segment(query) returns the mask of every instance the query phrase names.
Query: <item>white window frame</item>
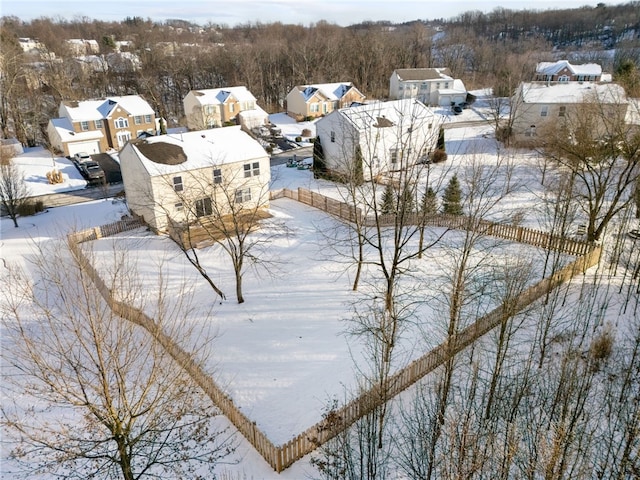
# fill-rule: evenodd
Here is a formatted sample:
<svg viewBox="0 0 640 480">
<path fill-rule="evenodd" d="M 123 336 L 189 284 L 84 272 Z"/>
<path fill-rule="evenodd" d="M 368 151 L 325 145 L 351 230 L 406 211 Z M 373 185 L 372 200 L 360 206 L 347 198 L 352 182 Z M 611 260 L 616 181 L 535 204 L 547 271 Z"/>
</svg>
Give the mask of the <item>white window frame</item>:
<svg viewBox="0 0 640 480">
<path fill-rule="evenodd" d="M 253 163 L 248 163 L 244 164 L 243 168 L 244 170 L 244 178 L 248 178 L 252 176 L 259 176 L 260 174 L 260 163 L 258 162 L 251 162 Z"/>
<path fill-rule="evenodd" d="M 103 127 L 103 120 L 99 119 L 101 120 L 96 120 L 94 121 L 94 125 L 96 129 L 102 129 Z"/>
<path fill-rule="evenodd" d="M 81 121 L 80 124 L 81 130 L 84 131 L 88 131 L 89 129 L 89 121 Z"/>
<path fill-rule="evenodd" d="M 135 116 L 134 117 L 134 124 L 136 125 L 140 125 L 142 122 L 142 117 L 137 115 Z"/>
<path fill-rule="evenodd" d="M 183 181 L 181 176 L 174 176 L 172 180 L 173 186 L 174 191 L 179 192 L 185 191 L 184 190 L 184 186 Z"/>
<path fill-rule="evenodd" d="M 147 123 L 152 123 L 152 115 L 147 114 L 145 115 L 144 116 L 144 122 Z"/>
<path fill-rule="evenodd" d="M 205 216 L 209 216 L 213 214 L 213 203 L 211 197 L 204 197 L 199 199 L 195 200 L 194 205 L 195 213 L 196 217 L 200 218 Z"/>
<path fill-rule="evenodd" d="M 240 188 L 235 191 L 235 203 L 242 203 L 251 201 L 251 189 L 249 188 Z"/>
<path fill-rule="evenodd" d="M 541 105 L 540 116 L 543 117 L 547 117 L 548 115 L 548 107 L 547 105 L 543 105 L 542 107 Z"/>
<path fill-rule="evenodd" d="M 115 127 L 118 128 L 128 128 L 129 124 L 128 119 L 124 117 L 118 117 L 114 122 Z"/>
<path fill-rule="evenodd" d="M 213 181 L 214 185 L 221 184 L 222 182 L 222 169 L 218 168 L 214 168 L 213 171 Z"/>
</svg>

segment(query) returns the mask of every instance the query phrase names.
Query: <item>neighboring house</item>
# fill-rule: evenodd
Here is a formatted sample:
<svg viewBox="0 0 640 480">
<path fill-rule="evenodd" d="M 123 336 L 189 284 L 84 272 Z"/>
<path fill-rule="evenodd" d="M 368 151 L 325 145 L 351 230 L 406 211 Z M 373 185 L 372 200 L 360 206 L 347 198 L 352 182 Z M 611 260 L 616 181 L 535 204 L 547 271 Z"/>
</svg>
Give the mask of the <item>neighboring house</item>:
<svg viewBox="0 0 640 480">
<path fill-rule="evenodd" d="M 393 101 L 373 103 L 336 110 L 316 122 L 317 137 L 322 148 L 325 166 L 328 172 L 340 174 L 362 170 L 364 180 L 371 180 L 380 175 L 386 175 L 426 159 L 436 148 L 439 130 L 442 119 L 430 108 L 415 99 L 406 99 Z M 359 160 L 363 165 L 356 165 Z"/>
<path fill-rule="evenodd" d="M 333 83 L 295 86 L 288 94 L 286 98 L 287 106 L 287 114 L 298 121 L 304 120 L 308 118 L 317 118 L 332 112 L 337 109 L 351 106 L 353 104 L 363 103 L 366 97 L 350 82 L 343 82 L 339 83 Z"/>
<path fill-rule="evenodd" d="M 183 104 L 188 128 L 192 130 L 198 130 L 223 126 L 229 122 L 242 125 L 244 129 L 248 130 L 268 123 L 268 114 L 256 104 L 256 99 L 246 87 L 241 86 L 211 89 L 193 90 L 188 93 L 183 100 Z"/>
<path fill-rule="evenodd" d="M 174 223 L 181 224 L 212 214 L 212 202 L 219 206 L 234 202 L 246 204 L 250 208 L 268 205 L 270 174 L 270 158 L 260 144 L 237 126 L 221 129 L 215 129 L 157 136 L 129 142 L 119 154 L 124 185 L 128 206 L 133 213 L 142 217 L 155 232 L 167 232 Z"/>
<path fill-rule="evenodd" d="M 398 69 L 393 72 L 390 78 L 389 98 L 394 99 L 414 98 L 428 105 L 449 106 L 455 104 L 461 104 L 467 101 L 467 91 L 462 80 L 454 78 L 449 68 L 412 68 L 408 69 Z"/>
<path fill-rule="evenodd" d="M 61 102 L 59 109 L 59 118 L 50 119 L 47 130 L 50 144 L 56 150 L 67 156 L 72 156 L 77 152 L 98 153 L 114 149 L 119 151 L 131 138 L 136 138 L 144 132 L 157 133 L 156 117 L 153 109 L 144 99 L 137 95 L 130 95 L 96 100 L 91 100 L 76 102 Z"/>
<path fill-rule="evenodd" d="M 546 128 L 551 128 L 561 122 L 564 118 L 576 115 L 586 104 L 595 103 L 610 117 L 617 115 L 624 117 L 627 113 L 629 101 L 622 86 L 612 83 L 568 82 L 549 84 L 542 82 L 523 82 L 519 86 L 511 103 L 515 111 L 512 129 L 513 140 L 517 144 L 525 146 L 534 146 L 540 143 L 539 135 Z"/>
<path fill-rule="evenodd" d="M 98 43 L 96 40 L 74 39 L 65 40 L 65 44 L 69 49 L 72 55 L 77 56 L 81 56 L 95 54 L 99 53 L 100 48 Z"/>
<path fill-rule="evenodd" d="M 548 82 L 567 82 L 580 81 L 597 82 L 602 80 L 602 69 L 600 65 L 593 63 L 574 65 L 565 60 L 560 60 L 555 62 L 541 62 L 537 64 L 534 80 Z"/>
</svg>

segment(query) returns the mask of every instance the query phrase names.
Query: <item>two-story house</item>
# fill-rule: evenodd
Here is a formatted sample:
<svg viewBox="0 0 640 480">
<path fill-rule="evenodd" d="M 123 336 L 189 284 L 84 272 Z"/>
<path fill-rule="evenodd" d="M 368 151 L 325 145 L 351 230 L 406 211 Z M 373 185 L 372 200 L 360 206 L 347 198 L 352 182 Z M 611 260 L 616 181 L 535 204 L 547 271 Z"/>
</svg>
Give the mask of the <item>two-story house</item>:
<svg viewBox="0 0 640 480">
<path fill-rule="evenodd" d="M 544 139 L 540 136 L 546 128 L 553 128 L 566 119 L 580 114 L 580 110 L 588 104 L 596 104 L 603 113 L 603 118 L 618 116 L 623 119 L 627 114 L 629 102 L 622 86 L 612 83 L 568 82 L 549 84 L 542 82 L 523 82 L 518 87 L 511 102 L 514 113 L 514 119 L 512 127 L 512 137 L 515 144 L 525 146 L 536 146 Z"/>
<path fill-rule="evenodd" d="M 389 99 L 401 99 L 414 98 L 427 105 L 434 105 L 449 106 L 455 104 L 461 104 L 467 101 L 467 92 L 462 80 L 454 78 L 449 68 L 409 68 L 395 70 L 390 77 Z"/>
<path fill-rule="evenodd" d="M 71 156 L 79 152 L 96 153 L 120 149 L 132 138 L 136 138 L 144 133 L 156 134 L 157 128 L 155 112 L 143 98 L 137 95 L 110 97 L 105 99 L 74 102 L 61 102 L 58 112 L 59 118 L 51 119 L 48 124 L 47 131 L 50 143 L 53 149 L 67 156 Z"/>
<path fill-rule="evenodd" d="M 171 134 L 139 139 L 129 142 L 120 153 L 122 175 L 129 209 L 135 214 L 141 216 L 155 232 L 167 232 L 177 224 L 191 224 L 199 217 L 218 216 L 233 204 L 246 209 L 267 207 L 269 198 L 270 160 L 262 146 L 238 126 L 225 128 L 196 131 L 176 135 Z"/>
<path fill-rule="evenodd" d="M 188 93 L 183 100 L 184 109 L 187 125 L 190 130 L 198 130 L 223 126 L 228 123 L 239 124 L 247 130 L 268 123 L 268 114 L 257 105 L 255 96 L 244 86 L 236 86 L 212 89 L 193 90 Z"/>
<path fill-rule="evenodd" d="M 295 86 L 288 94 L 286 98 L 288 115 L 299 121 L 309 118 L 316 118 L 327 114 L 337 109 L 347 107 L 353 104 L 359 104 L 364 102 L 366 97 L 350 82 L 341 82 L 339 83 L 332 83 Z"/>
<path fill-rule="evenodd" d="M 316 122 L 317 137 L 322 149 L 326 172 L 342 175 L 360 171 L 364 180 L 369 180 L 401 170 L 426 160 L 436 148 L 439 130 L 442 120 L 441 116 L 434 113 L 433 109 L 414 99 L 406 99 L 393 101 L 370 103 L 336 110 Z"/>
<path fill-rule="evenodd" d="M 537 64 L 534 80 L 548 82 L 571 82 L 575 81 L 582 82 L 586 81 L 591 82 L 599 82 L 602 78 L 602 69 L 600 65 L 594 63 L 590 63 L 577 65 L 573 65 L 566 60 L 560 60 L 555 62 L 541 62 Z"/>
</svg>

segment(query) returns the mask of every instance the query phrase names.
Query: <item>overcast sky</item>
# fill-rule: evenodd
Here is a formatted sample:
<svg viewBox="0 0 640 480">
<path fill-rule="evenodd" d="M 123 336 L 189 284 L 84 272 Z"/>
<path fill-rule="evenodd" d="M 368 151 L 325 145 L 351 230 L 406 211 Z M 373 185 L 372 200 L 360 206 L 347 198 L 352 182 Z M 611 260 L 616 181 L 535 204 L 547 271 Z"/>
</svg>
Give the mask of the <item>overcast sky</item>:
<svg viewBox="0 0 640 480">
<path fill-rule="evenodd" d="M 489 12 L 497 7 L 512 9 L 528 9 L 545 10 L 559 8 L 573 8 L 585 5 L 595 6 L 599 1 L 577 0 L 539 0 L 533 1 L 512 0 L 344 0 L 122 0 L 0 0 L 0 15 L 14 15 L 25 21 L 41 17 L 63 18 L 69 20 L 81 17 L 110 21 L 119 21 L 128 16 L 137 16 L 157 21 L 162 21 L 173 18 L 188 20 L 202 25 L 209 22 L 234 26 L 241 23 L 253 23 L 259 21 L 263 23 L 280 22 L 306 25 L 322 20 L 344 26 L 369 20 L 374 21 L 384 20 L 399 22 L 421 19 L 451 18 L 465 11 L 474 10 Z M 604 1 L 605 4 L 625 3 Z"/>
</svg>

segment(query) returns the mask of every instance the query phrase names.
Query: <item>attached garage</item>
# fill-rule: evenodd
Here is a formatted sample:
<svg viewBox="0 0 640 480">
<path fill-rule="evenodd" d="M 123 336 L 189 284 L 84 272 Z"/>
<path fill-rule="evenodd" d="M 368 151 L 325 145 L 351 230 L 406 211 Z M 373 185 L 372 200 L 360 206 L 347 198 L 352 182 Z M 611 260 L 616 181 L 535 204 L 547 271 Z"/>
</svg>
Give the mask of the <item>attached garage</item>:
<svg viewBox="0 0 640 480">
<path fill-rule="evenodd" d="M 71 143 L 67 143 L 68 151 L 68 155 L 72 156 L 77 153 L 81 152 L 85 152 L 91 154 L 100 153 L 100 142 L 97 140 L 93 140 L 89 141 Z"/>
</svg>

